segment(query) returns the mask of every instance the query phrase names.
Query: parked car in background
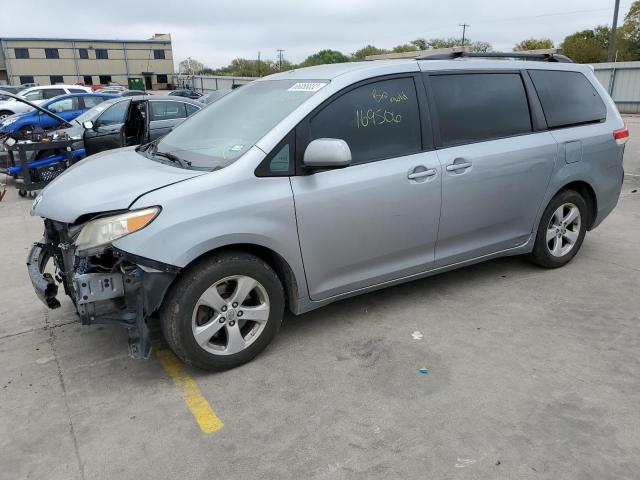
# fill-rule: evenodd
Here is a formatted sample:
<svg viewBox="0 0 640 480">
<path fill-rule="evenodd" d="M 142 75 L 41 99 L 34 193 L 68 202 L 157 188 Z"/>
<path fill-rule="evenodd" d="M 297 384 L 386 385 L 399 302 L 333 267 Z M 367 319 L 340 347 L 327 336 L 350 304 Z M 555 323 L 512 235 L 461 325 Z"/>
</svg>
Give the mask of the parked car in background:
<svg viewBox="0 0 640 480">
<path fill-rule="evenodd" d="M 199 99 L 202 95 L 202 94 L 194 90 L 186 89 L 182 89 L 178 90 L 174 90 L 168 93 L 168 95 L 173 96 L 177 96 L 194 99 Z"/>
<path fill-rule="evenodd" d="M 17 95 L 33 103 L 38 105 L 57 96 L 73 93 L 91 93 L 91 89 L 82 86 L 74 85 L 49 85 L 47 86 L 40 86 L 27 88 L 19 92 Z M 14 99 L 8 99 L 10 100 L 0 101 L 0 119 L 18 113 L 26 112 L 33 109 L 29 105 Z"/>
<path fill-rule="evenodd" d="M 26 88 L 28 88 L 24 86 L 4 85 L 0 85 L 0 90 L 6 92 L 11 93 L 15 95 Z"/>
<path fill-rule="evenodd" d="M 84 148 L 88 156 L 103 151 L 128 146 L 137 145 L 153 141 L 170 131 L 175 126 L 189 116 L 203 108 L 204 104 L 190 99 L 156 95 L 140 95 L 127 97 L 117 97 L 106 101 L 85 112 L 73 121 L 74 126 L 60 130 L 72 137 L 81 139 L 73 149 Z"/>
<path fill-rule="evenodd" d="M 122 97 L 131 96 L 149 95 L 151 94 L 145 91 L 135 90 L 126 90 L 117 94 L 117 95 Z"/>
<path fill-rule="evenodd" d="M 59 96 L 38 105 L 54 113 L 65 120 L 70 121 L 74 119 L 84 112 L 109 99 L 115 98 L 116 96 L 102 93 L 73 93 Z M 44 129 L 48 129 L 58 126 L 59 122 L 53 117 L 39 111 L 31 109 L 30 111 L 5 117 L 0 120 L 0 131 L 5 132 L 14 132 L 32 130 L 37 127 Z"/>
<path fill-rule="evenodd" d="M 224 90 L 216 90 L 205 94 L 198 98 L 198 102 L 199 101 L 206 104 L 210 104 L 222 98 L 234 90 L 229 89 Z"/>
</svg>

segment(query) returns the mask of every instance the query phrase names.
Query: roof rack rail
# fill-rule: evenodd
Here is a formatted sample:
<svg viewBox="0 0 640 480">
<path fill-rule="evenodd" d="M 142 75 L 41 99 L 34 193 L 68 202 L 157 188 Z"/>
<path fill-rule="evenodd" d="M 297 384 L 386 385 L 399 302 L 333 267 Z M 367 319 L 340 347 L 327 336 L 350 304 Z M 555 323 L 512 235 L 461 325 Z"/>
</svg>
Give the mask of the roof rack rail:
<svg viewBox="0 0 640 480">
<path fill-rule="evenodd" d="M 566 63 L 574 63 L 569 57 L 558 53 L 558 49 L 545 49 L 538 50 L 511 52 L 471 52 L 465 51 L 443 52 L 434 52 L 416 58 L 419 60 L 443 60 L 463 58 L 506 58 L 539 61 Z"/>
<path fill-rule="evenodd" d="M 365 57 L 366 61 L 376 60 L 397 59 L 418 59 L 425 56 L 437 54 L 446 55 L 454 53 L 469 51 L 469 47 L 456 46 L 447 48 L 410 51 L 406 52 L 396 52 L 383 54 L 369 55 Z"/>
</svg>

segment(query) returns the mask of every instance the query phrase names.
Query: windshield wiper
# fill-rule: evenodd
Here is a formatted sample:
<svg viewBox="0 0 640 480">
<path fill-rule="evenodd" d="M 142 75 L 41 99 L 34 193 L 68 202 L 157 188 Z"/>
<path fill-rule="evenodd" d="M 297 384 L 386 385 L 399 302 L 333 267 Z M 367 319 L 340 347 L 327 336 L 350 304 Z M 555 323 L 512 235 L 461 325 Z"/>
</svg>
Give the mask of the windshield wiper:
<svg viewBox="0 0 640 480">
<path fill-rule="evenodd" d="M 164 158 L 177 164 L 186 169 L 191 166 L 191 162 L 183 159 L 173 154 L 166 152 L 159 152 L 155 150 L 152 155 Z"/>
</svg>

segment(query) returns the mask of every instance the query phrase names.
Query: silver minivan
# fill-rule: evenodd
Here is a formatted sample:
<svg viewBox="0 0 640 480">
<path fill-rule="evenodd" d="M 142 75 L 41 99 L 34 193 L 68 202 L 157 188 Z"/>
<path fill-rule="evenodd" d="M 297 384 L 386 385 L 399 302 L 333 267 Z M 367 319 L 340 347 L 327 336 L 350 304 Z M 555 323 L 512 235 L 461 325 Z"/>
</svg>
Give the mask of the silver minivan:
<svg viewBox="0 0 640 480">
<path fill-rule="evenodd" d="M 465 59 L 420 58 L 326 65 L 285 72 L 256 80 L 198 112 L 155 143 L 96 154 L 72 167 L 50 184 L 34 202 L 31 213 L 44 218 L 44 236 L 31 250 L 27 266 L 37 294 L 50 308 L 58 307 L 57 290 L 61 284 L 84 324 L 113 323 L 128 328 L 132 357 L 149 357 L 148 319 L 158 312 L 164 337 L 175 353 L 186 363 L 210 370 L 228 369 L 250 360 L 266 347 L 279 329 L 285 308 L 297 315 L 341 299 L 500 256 L 525 255 L 544 268 L 562 267 L 578 253 L 586 232 L 596 227 L 616 207 L 623 179 L 622 161 L 627 131 L 617 109 L 588 66 L 573 64 L 553 54 L 523 61 L 511 59 Z"/>
</svg>

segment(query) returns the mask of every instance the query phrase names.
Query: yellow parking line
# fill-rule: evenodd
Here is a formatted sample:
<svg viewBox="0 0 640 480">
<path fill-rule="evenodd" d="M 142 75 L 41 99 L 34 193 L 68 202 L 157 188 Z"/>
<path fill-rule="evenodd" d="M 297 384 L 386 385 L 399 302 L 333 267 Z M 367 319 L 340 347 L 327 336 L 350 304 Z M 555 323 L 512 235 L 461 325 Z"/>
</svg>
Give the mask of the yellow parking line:
<svg viewBox="0 0 640 480">
<path fill-rule="evenodd" d="M 175 385 L 181 389 L 183 399 L 202 431 L 206 433 L 212 433 L 221 429 L 224 424 L 220 418 L 216 415 L 206 399 L 202 394 L 196 382 L 187 374 L 182 371 L 182 364 L 169 349 L 163 349 L 156 352 L 165 370 L 172 380 Z"/>
</svg>

